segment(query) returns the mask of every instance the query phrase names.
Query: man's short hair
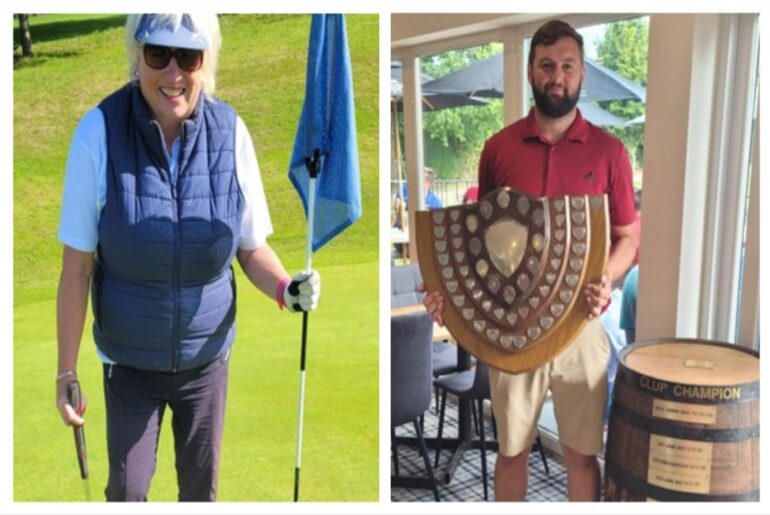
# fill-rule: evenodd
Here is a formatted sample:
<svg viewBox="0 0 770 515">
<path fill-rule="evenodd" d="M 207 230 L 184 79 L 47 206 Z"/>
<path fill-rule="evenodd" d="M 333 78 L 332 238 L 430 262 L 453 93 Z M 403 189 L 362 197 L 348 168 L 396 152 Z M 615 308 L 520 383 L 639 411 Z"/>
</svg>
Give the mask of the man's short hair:
<svg viewBox="0 0 770 515">
<path fill-rule="evenodd" d="M 567 37 L 571 37 L 578 43 L 580 54 L 581 62 L 584 62 L 584 45 L 582 36 L 569 24 L 560 20 L 551 20 L 544 24 L 536 31 L 531 40 L 529 53 L 528 64 L 533 66 L 536 46 L 549 46 L 554 44 L 560 39 Z"/>
</svg>

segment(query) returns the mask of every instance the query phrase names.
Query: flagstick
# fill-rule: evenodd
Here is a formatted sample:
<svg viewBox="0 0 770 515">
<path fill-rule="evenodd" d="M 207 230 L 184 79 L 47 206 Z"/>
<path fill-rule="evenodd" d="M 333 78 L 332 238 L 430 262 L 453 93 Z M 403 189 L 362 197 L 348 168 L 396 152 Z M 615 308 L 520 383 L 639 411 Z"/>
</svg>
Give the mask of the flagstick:
<svg viewBox="0 0 770 515">
<path fill-rule="evenodd" d="M 309 312 L 303 312 L 299 392 L 297 439 L 295 466 L 294 497 L 294 503 L 299 501 L 299 487 L 302 447 L 303 420 L 305 385 L 306 355 L 307 331 Z M 305 272 L 310 273 L 311 269 L 315 202 L 315 185 L 319 162 L 319 153 L 317 149 L 313 157 L 305 160 L 310 176 L 308 186 L 308 213 L 307 217 L 308 223 L 306 255 Z"/>
</svg>

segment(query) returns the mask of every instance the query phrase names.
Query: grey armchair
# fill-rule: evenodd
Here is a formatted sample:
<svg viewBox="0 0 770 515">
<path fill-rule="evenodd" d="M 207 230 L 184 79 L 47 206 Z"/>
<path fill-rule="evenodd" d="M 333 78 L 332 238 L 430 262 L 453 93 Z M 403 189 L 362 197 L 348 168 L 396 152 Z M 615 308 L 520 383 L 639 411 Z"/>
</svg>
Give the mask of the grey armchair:
<svg viewBox="0 0 770 515">
<path fill-rule="evenodd" d="M 437 503 L 440 499 L 436 481 L 430 461 L 419 418 L 429 408 L 431 401 L 432 371 L 431 347 L 433 324 L 427 312 L 391 317 L 391 447 L 395 474 L 399 475 L 398 456 L 395 434 L 395 428 L 409 422 L 413 424 L 434 497 Z"/>
<path fill-rule="evenodd" d="M 391 266 L 391 308 L 421 304 L 426 294 L 417 291 L 417 287 L 422 281 L 420 270 L 416 264 L 397 266 Z M 435 342 L 433 346 L 432 370 L 435 377 L 457 371 L 457 348 L 452 345 L 447 345 L 441 342 Z"/>
<path fill-rule="evenodd" d="M 422 282 L 422 278 L 418 266 L 414 264 L 398 266 L 391 266 L 391 308 L 421 304 L 425 294 L 417 291 L 417 286 Z"/>
</svg>

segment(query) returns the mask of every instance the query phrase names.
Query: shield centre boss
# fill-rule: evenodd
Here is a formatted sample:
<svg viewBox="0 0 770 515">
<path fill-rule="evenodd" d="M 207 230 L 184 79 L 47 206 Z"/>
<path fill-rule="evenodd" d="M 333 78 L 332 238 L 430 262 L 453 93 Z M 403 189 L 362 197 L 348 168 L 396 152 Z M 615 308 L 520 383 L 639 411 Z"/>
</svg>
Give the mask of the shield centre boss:
<svg viewBox="0 0 770 515">
<path fill-rule="evenodd" d="M 535 198 L 511 188 L 499 188 L 485 195 L 478 203 L 416 213 L 417 240 L 420 269 L 429 291 L 439 291 L 445 298 L 444 319 L 448 329 L 460 346 L 490 366 L 509 372 L 520 372 L 536 368 L 548 362 L 568 346 L 586 323 L 588 310 L 582 291 L 587 283 L 598 283 L 607 263 L 609 251 L 609 220 L 606 196 L 556 196 Z"/>
</svg>

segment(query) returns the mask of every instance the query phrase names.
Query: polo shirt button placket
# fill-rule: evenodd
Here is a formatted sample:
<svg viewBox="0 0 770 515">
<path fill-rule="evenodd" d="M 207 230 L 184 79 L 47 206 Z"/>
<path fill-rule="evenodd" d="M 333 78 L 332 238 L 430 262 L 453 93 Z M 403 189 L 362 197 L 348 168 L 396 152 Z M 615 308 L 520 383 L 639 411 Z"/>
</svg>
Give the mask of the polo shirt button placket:
<svg viewBox="0 0 770 515">
<path fill-rule="evenodd" d="M 556 149 L 555 145 L 551 145 L 549 148 L 548 162 L 546 178 L 543 194 L 544 196 L 548 195 L 551 190 L 552 192 L 552 183 L 555 182 L 555 149 Z"/>
</svg>

